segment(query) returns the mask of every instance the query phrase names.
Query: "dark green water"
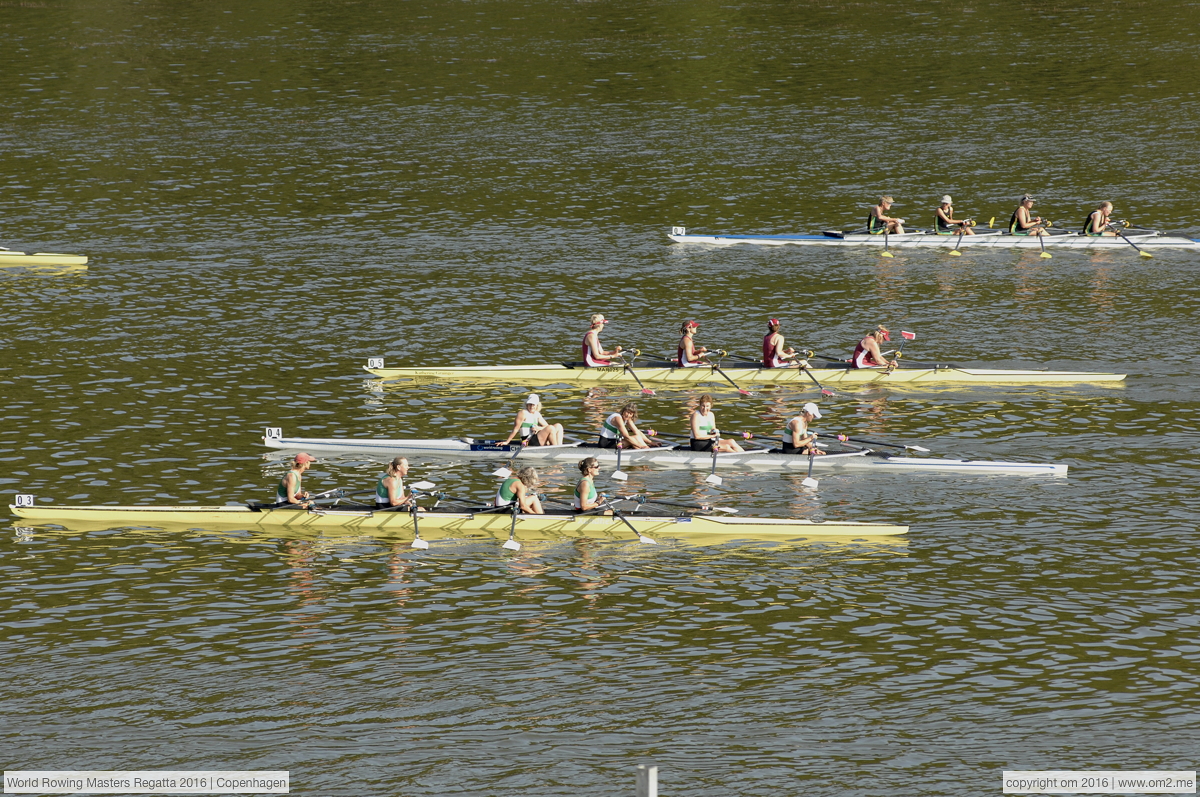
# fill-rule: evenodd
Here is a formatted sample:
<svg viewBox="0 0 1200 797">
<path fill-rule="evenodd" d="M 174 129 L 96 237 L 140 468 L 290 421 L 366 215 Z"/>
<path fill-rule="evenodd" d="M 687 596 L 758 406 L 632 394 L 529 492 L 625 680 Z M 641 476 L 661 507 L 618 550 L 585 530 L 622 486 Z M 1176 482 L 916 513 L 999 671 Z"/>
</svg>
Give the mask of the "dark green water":
<svg viewBox="0 0 1200 797">
<path fill-rule="evenodd" d="M 1 246 L 89 254 L 86 271 L 0 273 L 0 491 L 61 503 L 219 503 L 266 497 L 279 473 L 257 440 L 266 425 L 307 436 L 503 435 L 527 387 L 366 385 L 359 366 L 371 355 L 399 364 L 556 361 L 574 353 L 592 311 L 613 319 L 605 341 L 667 351 L 681 318 L 701 319 L 701 343 L 755 351 L 766 317 L 782 316 L 791 342 L 844 351 L 873 324 L 916 329 L 919 357 L 982 365 L 1128 372 L 1122 386 L 860 389 L 823 402 L 828 429 L 916 442 L 952 457 L 1066 462 L 1069 479 L 828 475 L 814 494 L 792 476 L 730 472 L 720 490 L 699 485 L 695 474 L 629 468 L 632 486 L 668 496 L 719 495 L 750 513 L 911 522 L 909 538 L 893 543 L 699 546 L 595 541 L 534 542 L 514 556 L 491 541 L 439 542 L 423 553 L 394 538 L 278 536 L 257 531 L 66 531 L 4 523 L 0 551 L 6 769 L 289 769 L 298 795 L 633 794 L 635 763 L 658 763 L 664 795 L 993 794 L 1004 769 L 1196 769 L 1197 477 L 1200 473 L 1200 374 L 1190 333 L 1200 300 L 1195 253 L 966 253 L 907 252 L 890 261 L 856 250 L 716 250 L 670 244 L 670 225 L 711 233 L 809 231 L 856 222 L 881 192 L 896 195 L 902 215 L 927 226 L 938 197 L 950 192 L 961 215 L 1007 219 L 1020 193 L 1035 193 L 1040 213 L 1073 227 L 1103 198 L 1136 223 L 1200 236 L 1196 199 L 1200 7 L 1195 4 L 964 4 L 307 3 L 0 3 Z M 657 427 L 677 427 L 692 390 L 594 391 L 556 386 L 540 390 L 551 418 L 572 424 L 633 397 Z M 722 426 L 768 432 L 817 391 L 782 387 L 747 396 L 716 390 Z M 425 461 L 414 472 L 463 493 L 489 494 L 493 465 Z M 317 465 L 312 486 L 370 486 L 379 463 L 344 458 Z M 543 472 L 552 491 L 569 483 L 566 467 Z"/>
</svg>

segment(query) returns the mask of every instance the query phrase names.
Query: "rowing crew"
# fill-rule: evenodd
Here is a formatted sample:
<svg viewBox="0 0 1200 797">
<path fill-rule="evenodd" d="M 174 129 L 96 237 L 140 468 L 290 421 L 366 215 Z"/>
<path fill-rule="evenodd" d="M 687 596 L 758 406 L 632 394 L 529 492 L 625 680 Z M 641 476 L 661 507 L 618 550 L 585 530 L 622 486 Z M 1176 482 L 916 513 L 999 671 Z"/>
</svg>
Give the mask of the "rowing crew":
<svg viewBox="0 0 1200 797">
<path fill-rule="evenodd" d="M 535 468 L 525 467 L 505 478 L 498 487 L 493 503 L 494 507 L 512 507 L 524 514 L 545 514 L 541 498 L 538 494 L 539 479 Z M 396 457 L 388 465 L 384 474 L 379 477 L 375 490 L 375 506 L 377 510 L 423 510 L 416 503 L 416 495 L 403 482 L 409 471 L 409 463 L 406 457 Z M 312 508 L 314 496 L 302 488 L 303 475 L 317 459 L 306 452 L 295 455 L 292 466 L 281 479 L 276 491 L 275 508 L 293 506 L 305 509 Z M 598 461 L 593 457 L 587 457 L 578 464 L 581 476 L 575 487 L 572 509 L 583 512 L 600 509 L 607 501 L 606 495 L 597 492 L 594 480 L 600 469 Z"/>
<path fill-rule="evenodd" d="M 747 360 L 753 367 L 770 368 L 807 368 L 808 362 L 797 350 L 787 345 L 780 320 L 772 317 L 767 324 L 767 333 L 762 340 L 762 360 Z M 889 330 L 880 324 L 859 340 L 849 361 L 851 368 L 896 368 L 897 360 L 887 360 L 878 343 L 891 340 Z M 694 320 L 685 320 L 681 326 L 675 361 L 677 367 L 690 368 L 713 365 L 708 358 L 715 354 L 723 357 L 728 353 L 710 351 L 707 347 L 697 345 L 695 340 L 700 324 Z M 525 408 L 519 413 L 506 443 L 518 436 L 525 438 L 530 430 L 537 429 L 538 445 L 561 445 L 562 425 L 547 425 L 539 414 L 539 405 Z M 599 333 L 609 321 L 601 314 L 591 316 L 591 325 L 583 340 L 583 362 L 589 367 L 613 366 L 612 358 L 619 357 L 624 350 L 619 345 L 612 351 L 605 351 L 599 341 Z M 915 339 L 915 333 L 900 332 L 905 341 Z"/>
<path fill-rule="evenodd" d="M 1048 234 L 1047 229 L 1054 223 L 1032 214 L 1032 210 L 1035 200 L 1030 194 L 1023 194 L 1009 221 L 1008 232 L 1016 236 L 1039 236 Z M 886 215 L 895 204 L 892 197 L 884 195 L 878 204 L 871 207 L 866 224 L 868 234 L 904 234 L 905 219 Z M 952 196 L 944 195 L 935 211 L 935 233 L 939 235 L 975 235 L 971 228 L 976 225 L 973 219 L 955 219 Z M 1097 205 L 1085 220 L 1080 234 L 1091 237 L 1118 237 L 1117 224 L 1111 220 L 1114 207 L 1112 201 L 1104 201 Z M 1130 226 L 1124 221 L 1123 226 Z"/>
</svg>

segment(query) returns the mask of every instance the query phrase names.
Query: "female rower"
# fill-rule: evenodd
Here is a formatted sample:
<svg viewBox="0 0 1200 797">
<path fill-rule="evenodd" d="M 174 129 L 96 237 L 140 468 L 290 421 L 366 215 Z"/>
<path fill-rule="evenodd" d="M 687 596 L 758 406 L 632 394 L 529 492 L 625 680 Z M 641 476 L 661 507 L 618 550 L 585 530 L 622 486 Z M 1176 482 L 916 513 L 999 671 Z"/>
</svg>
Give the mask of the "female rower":
<svg viewBox="0 0 1200 797">
<path fill-rule="evenodd" d="M 298 453 L 295 457 L 292 466 L 282 478 L 276 490 L 276 506 L 297 505 L 308 508 L 311 504 L 303 500 L 310 497 L 310 493 L 302 490 L 302 476 L 309 468 L 312 463 L 317 462 L 316 458 L 306 453 Z"/>
<path fill-rule="evenodd" d="M 401 507 L 412 507 L 413 497 L 410 492 L 406 498 L 404 480 L 409 470 L 409 464 L 406 457 L 396 457 L 389 464 L 384 475 L 378 479 L 375 496 L 376 508 Z"/>
<path fill-rule="evenodd" d="M 1113 203 L 1106 201 L 1099 204 L 1096 208 L 1088 217 L 1083 229 L 1083 234 L 1090 237 L 1100 237 L 1105 236 L 1116 237 L 1117 233 L 1109 229 L 1110 217 L 1113 211 Z"/>
<path fill-rule="evenodd" d="M 1021 197 L 1019 205 L 1010 219 L 1009 231 L 1012 235 L 1025 236 L 1035 235 L 1039 236 L 1045 234 L 1041 216 L 1031 217 L 1031 209 L 1035 201 L 1033 197 L 1027 194 Z"/>
<path fill-rule="evenodd" d="M 858 342 L 851 359 L 851 365 L 855 368 L 885 367 L 891 370 L 897 366 L 898 360 L 888 361 L 881 351 L 879 343 L 885 341 L 890 341 L 890 331 L 881 325 L 875 330 L 870 332 Z"/>
<path fill-rule="evenodd" d="M 884 195 L 880 200 L 880 204 L 871 207 L 867 222 L 867 232 L 874 234 L 881 234 L 886 231 L 892 234 L 903 234 L 905 219 L 886 216 L 886 212 L 894 205 L 893 197 Z"/>
<path fill-rule="evenodd" d="M 743 452 L 743 448 L 732 439 L 721 439 L 716 425 L 715 416 L 712 410 L 713 400 L 710 394 L 703 394 L 699 398 L 690 419 L 691 433 L 691 438 L 690 442 L 692 451 L 711 451 L 715 448 L 720 453 Z"/>
<path fill-rule="evenodd" d="M 708 352 L 707 347 L 695 347 L 693 337 L 699 326 L 698 321 L 688 320 L 683 323 L 680 329 L 681 337 L 677 351 L 677 358 L 680 367 L 697 367 L 703 364 L 701 361 Z"/>
<path fill-rule="evenodd" d="M 809 430 L 808 425 L 814 420 L 822 417 L 816 403 L 809 402 L 804 405 L 800 414 L 792 419 L 786 424 L 782 437 L 782 446 L 780 453 L 786 454 L 821 455 L 827 453 L 819 448 L 816 443 L 817 435 Z"/>
<path fill-rule="evenodd" d="M 778 319 L 770 318 L 768 324 L 768 334 L 764 336 L 762 349 L 763 357 L 763 368 L 802 367 L 808 363 L 797 359 L 797 355 L 794 349 L 790 347 L 785 347 L 785 338 L 780 332 L 781 324 Z"/>
<path fill-rule="evenodd" d="M 588 457 L 580 462 L 578 466 L 582 476 L 575 488 L 573 506 L 576 511 L 590 511 L 604 504 L 607 499 L 606 495 L 597 493 L 593 480 L 600 470 L 600 466 L 595 457 Z M 606 510 L 604 514 L 612 514 L 611 510 Z"/>
<path fill-rule="evenodd" d="M 498 489 L 495 500 L 495 507 L 510 506 L 516 502 L 519 512 L 527 514 L 545 514 L 536 491 L 539 482 L 536 470 L 531 467 L 525 467 L 517 471 L 515 475 L 511 476 L 503 481 Z"/>
<path fill-rule="evenodd" d="M 561 424 L 549 424 L 540 412 L 541 406 L 540 397 L 536 394 L 530 394 L 523 408 L 518 411 L 510 435 L 499 445 L 508 445 L 514 438 L 519 437 L 523 443 L 532 446 L 562 445 L 564 430 Z"/>
<path fill-rule="evenodd" d="M 975 234 L 971 228 L 971 223 L 969 219 L 959 220 L 953 219 L 953 212 L 952 199 L 950 195 L 943 195 L 941 205 L 935 210 L 936 222 L 936 233 L 940 235 L 953 235 L 960 234 L 971 235 Z"/>
<path fill-rule="evenodd" d="M 588 367 L 612 366 L 611 358 L 617 357 L 622 352 L 622 347 L 618 345 L 613 351 L 605 351 L 601 345 L 598 337 L 599 333 L 608 322 L 602 313 L 592 314 L 590 328 L 583 338 L 582 347 L 583 360 Z"/>
<path fill-rule="evenodd" d="M 617 412 L 611 413 L 604 421 L 599 433 L 598 447 L 608 449 L 616 448 L 619 440 L 627 447 L 637 449 L 644 449 L 659 446 L 659 442 L 653 441 L 638 429 L 636 423 L 638 412 L 635 404 L 631 402 L 625 405 Z"/>
</svg>

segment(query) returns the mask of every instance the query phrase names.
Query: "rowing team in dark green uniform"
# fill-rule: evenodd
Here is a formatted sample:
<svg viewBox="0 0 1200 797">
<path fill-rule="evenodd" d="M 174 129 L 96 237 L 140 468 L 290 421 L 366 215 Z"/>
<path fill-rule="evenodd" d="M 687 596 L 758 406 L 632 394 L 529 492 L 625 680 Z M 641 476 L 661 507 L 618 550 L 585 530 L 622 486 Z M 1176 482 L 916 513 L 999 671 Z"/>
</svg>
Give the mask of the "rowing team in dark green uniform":
<svg viewBox="0 0 1200 797">
<path fill-rule="evenodd" d="M 1026 193 L 1019 200 L 1019 204 L 1011 216 L 1008 228 L 1010 234 L 1020 236 L 1038 236 L 1046 234 L 1046 230 L 1052 223 L 1032 214 L 1035 199 Z M 976 223 L 971 219 L 955 219 L 952 197 L 944 194 L 939 205 L 935 210 L 935 233 L 941 235 L 975 235 L 971 227 Z M 887 216 L 887 212 L 895 205 L 893 197 L 884 195 L 878 204 L 872 207 L 867 219 L 867 231 L 872 234 L 904 234 L 905 219 Z M 1082 229 L 1082 234 L 1092 237 L 1116 236 L 1111 219 L 1113 204 L 1109 201 L 1103 201 L 1089 214 Z"/>
</svg>

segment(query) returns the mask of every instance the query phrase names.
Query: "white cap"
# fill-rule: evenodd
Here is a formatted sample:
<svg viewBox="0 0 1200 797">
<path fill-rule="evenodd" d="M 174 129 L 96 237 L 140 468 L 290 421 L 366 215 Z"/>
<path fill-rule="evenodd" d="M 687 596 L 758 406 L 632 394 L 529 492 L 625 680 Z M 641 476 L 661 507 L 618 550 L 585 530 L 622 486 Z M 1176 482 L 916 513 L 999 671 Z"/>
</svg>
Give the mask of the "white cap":
<svg viewBox="0 0 1200 797">
<path fill-rule="evenodd" d="M 814 419 L 818 419 L 822 417 L 818 407 L 815 403 L 809 402 L 802 407 L 802 411 L 811 415 Z"/>
<path fill-rule="evenodd" d="M 530 394 L 524 403 L 527 405 L 540 405 L 541 403 L 539 396 L 536 394 Z"/>
<path fill-rule="evenodd" d="M 952 200 L 950 195 L 944 195 L 940 201 L 944 204 L 952 204 Z"/>
</svg>

